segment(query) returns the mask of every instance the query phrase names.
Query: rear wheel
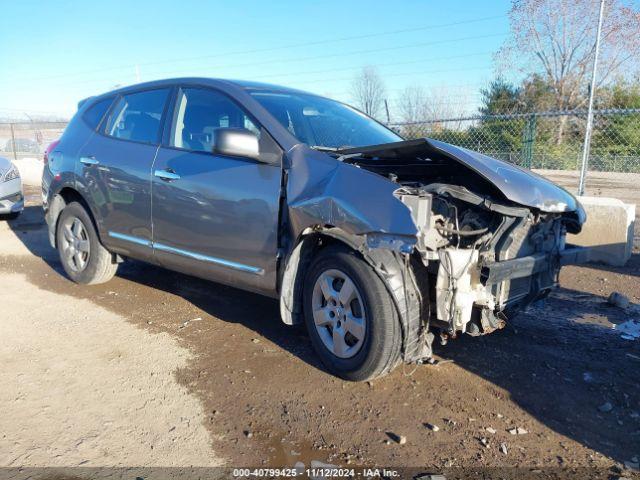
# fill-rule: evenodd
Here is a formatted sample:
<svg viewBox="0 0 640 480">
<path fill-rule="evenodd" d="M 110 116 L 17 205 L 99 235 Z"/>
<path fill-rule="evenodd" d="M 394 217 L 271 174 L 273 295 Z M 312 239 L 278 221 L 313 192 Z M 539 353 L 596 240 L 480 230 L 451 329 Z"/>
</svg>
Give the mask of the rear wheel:
<svg viewBox="0 0 640 480">
<path fill-rule="evenodd" d="M 113 262 L 112 255 L 101 243 L 92 221 L 84 207 L 78 201 L 67 204 L 61 213 L 58 221 L 56 239 L 61 262 L 66 273 L 73 281 L 83 284 L 96 284 L 103 283 L 109 280 L 115 275 L 118 265 Z"/>
<path fill-rule="evenodd" d="M 347 380 L 360 381 L 371 379 L 386 374 L 398 363 L 401 347 L 401 330 L 392 299 L 381 280 L 369 265 L 353 252 L 345 248 L 332 246 L 322 250 L 309 267 L 306 278 L 304 294 L 305 321 L 313 346 L 325 366 L 333 373 Z"/>
</svg>

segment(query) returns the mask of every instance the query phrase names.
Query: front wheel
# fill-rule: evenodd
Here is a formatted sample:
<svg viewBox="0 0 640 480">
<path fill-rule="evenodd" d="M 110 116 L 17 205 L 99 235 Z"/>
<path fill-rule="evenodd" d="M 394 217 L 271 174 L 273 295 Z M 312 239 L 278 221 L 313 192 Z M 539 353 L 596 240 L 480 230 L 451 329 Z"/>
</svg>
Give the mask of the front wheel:
<svg viewBox="0 0 640 480">
<path fill-rule="evenodd" d="M 307 270 L 304 293 L 304 303 L 305 321 L 312 343 L 322 362 L 331 372 L 347 380 L 362 381 L 385 375 L 398 363 L 401 349 L 401 331 L 394 303 L 383 283 L 371 266 L 347 248 L 332 246 L 321 251 Z"/>
<path fill-rule="evenodd" d="M 118 265 L 114 263 L 110 252 L 102 245 L 89 215 L 83 206 L 77 202 L 71 202 L 63 209 L 58 220 L 56 239 L 61 262 L 66 273 L 74 282 L 82 284 L 96 284 L 103 283 L 109 280 L 115 275 Z"/>
</svg>

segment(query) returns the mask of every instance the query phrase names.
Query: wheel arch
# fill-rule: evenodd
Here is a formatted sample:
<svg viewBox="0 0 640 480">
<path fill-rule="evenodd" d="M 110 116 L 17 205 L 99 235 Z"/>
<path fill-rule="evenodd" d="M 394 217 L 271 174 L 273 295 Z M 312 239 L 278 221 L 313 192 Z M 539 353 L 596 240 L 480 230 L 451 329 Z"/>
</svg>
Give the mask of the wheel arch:
<svg viewBox="0 0 640 480">
<path fill-rule="evenodd" d="M 423 305 L 429 302 L 423 302 L 421 291 L 418 287 L 410 262 L 409 254 L 402 254 L 387 249 L 377 248 L 373 249 L 368 247 L 364 236 L 350 234 L 339 228 L 328 226 L 318 226 L 304 230 L 296 240 L 295 245 L 287 259 L 279 289 L 280 308 L 281 318 L 284 323 L 291 325 L 303 324 L 303 302 L 304 277 L 311 262 L 320 250 L 330 245 L 340 244 L 352 251 L 361 259 L 370 265 L 382 281 L 391 296 L 402 329 L 402 355 L 404 360 L 408 362 L 431 356 L 431 338 L 425 338 L 425 335 L 433 335 L 428 332 L 428 323 L 423 324 Z M 425 320 L 429 321 L 427 312 Z"/>
<path fill-rule="evenodd" d="M 101 241 L 100 231 L 97 224 L 95 215 L 89 204 L 79 191 L 70 186 L 64 186 L 53 196 L 46 214 L 48 227 L 49 241 L 53 248 L 57 248 L 57 228 L 60 215 L 65 206 L 75 201 L 81 204 L 86 210 Z"/>
</svg>

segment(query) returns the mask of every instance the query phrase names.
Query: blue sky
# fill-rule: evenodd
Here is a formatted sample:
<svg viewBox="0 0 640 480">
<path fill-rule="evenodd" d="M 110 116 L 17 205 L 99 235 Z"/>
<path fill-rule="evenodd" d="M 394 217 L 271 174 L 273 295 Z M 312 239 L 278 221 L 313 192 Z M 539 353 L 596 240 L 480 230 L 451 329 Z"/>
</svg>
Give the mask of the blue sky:
<svg viewBox="0 0 640 480">
<path fill-rule="evenodd" d="M 375 65 L 386 83 L 392 114 L 399 91 L 408 85 L 420 85 L 441 95 L 443 103 L 465 106 L 477 106 L 479 88 L 493 77 L 493 55 L 508 33 L 508 0 L 401 1 L 263 1 L 245 0 L 237 2 L 182 0 L 43 1 L 22 0 L 4 2 L 0 26 L 0 57 L 2 61 L 0 80 L 0 116 L 45 113 L 73 115 L 78 100 L 123 85 L 160 78 L 187 76 L 205 76 L 248 79 L 286 85 L 350 101 L 350 82 L 359 69 L 366 65 Z"/>
</svg>

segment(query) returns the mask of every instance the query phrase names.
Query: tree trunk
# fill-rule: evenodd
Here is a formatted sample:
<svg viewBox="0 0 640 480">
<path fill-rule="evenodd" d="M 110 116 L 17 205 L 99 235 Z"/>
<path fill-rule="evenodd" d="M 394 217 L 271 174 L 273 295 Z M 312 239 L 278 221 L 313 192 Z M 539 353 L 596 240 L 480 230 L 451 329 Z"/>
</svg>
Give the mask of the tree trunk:
<svg viewBox="0 0 640 480">
<path fill-rule="evenodd" d="M 556 142 L 555 142 L 557 146 L 561 145 L 563 143 L 566 129 L 567 125 L 568 117 L 565 115 L 560 115 L 559 119 L 559 123 L 556 134 Z"/>
</svg>

